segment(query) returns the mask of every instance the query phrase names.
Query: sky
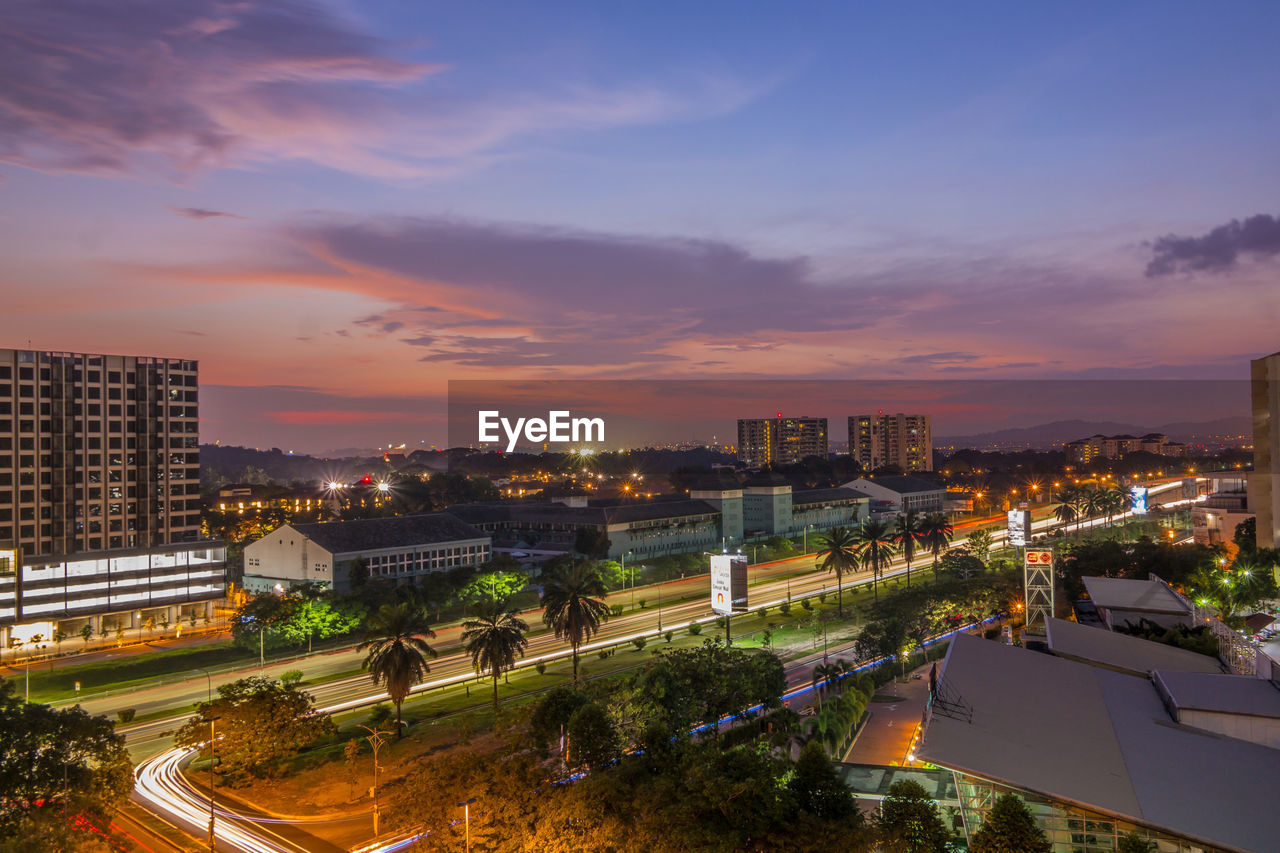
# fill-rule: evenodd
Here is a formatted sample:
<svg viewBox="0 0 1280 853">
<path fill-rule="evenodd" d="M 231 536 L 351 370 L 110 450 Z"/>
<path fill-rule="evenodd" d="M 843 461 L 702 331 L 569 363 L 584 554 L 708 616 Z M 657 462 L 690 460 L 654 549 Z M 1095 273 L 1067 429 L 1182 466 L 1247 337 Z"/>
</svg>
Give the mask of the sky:
<svg viewBox="0 0 1280 853">
<path fill-rule="evenodd" d="M 1280 8 L 1274 3 L 523 3 L 349 2 L 12 0 L 0 31 L 0 346 L 198 358 L 201 371 L 202 441 L 304 450 L 443 442 L 449 380 L 599 380 L 626 394 L 624 380 L 1245 379 L 1248 359 L 1280 350 L 1280 64 Z"/>
</svg>

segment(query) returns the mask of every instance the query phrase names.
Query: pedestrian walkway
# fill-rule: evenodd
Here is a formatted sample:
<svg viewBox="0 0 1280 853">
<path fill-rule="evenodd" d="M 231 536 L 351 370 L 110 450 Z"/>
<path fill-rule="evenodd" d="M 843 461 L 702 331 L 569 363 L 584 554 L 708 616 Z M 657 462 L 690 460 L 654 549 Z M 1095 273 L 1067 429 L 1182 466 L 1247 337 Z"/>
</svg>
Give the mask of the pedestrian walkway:
<svg viewBox="0 0 1280 853">
<path fill-rule="evenodd" d="M 900 699 L 892 702 L 874 701 L 868 705 L 871 715 L 863 730 L 844 759 L 844 763 L 884 765 L 900 765 L 904 763 L 914 734 L 921 720 L 928 697 L 930 663 L 912 672 L 909 680 L 905 683 L 895 681 L 881 688 L 879 696 L 894 695 Z"/>
</svg>

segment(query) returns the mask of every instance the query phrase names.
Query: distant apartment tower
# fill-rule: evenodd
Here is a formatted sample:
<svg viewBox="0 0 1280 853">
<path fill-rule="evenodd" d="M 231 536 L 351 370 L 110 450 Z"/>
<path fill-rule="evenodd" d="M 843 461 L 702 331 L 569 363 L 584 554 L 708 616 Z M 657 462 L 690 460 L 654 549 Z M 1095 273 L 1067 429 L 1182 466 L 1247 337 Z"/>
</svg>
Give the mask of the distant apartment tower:
<svg viewBox="0 0 1280 853">
<path fill-rule="evenodd" d="M 1275 548 L 1280 542 L 1280 518 L 1277 514 L 1277 500 L 1280 496 L 1280 352 L 1251 361 L 1251 387 L 1253 422 L 1254 471 L 1250 481 L 1250 501 L 1256 513 L 1256 535 L 1258 548 Z"/>
<path fill-rule="evenodd" d="M 788 418 L 779 416 L 771 419 L 738 419 L 738 459 L 747 465 L 753 467 L 790 464 L 810 456 L 816 456 L 825 460 L 829 451 L 827 419 L 806 417 Z"/>
<path fill-rule="evenodd" d="M 1164 456 L 1181 457 L 1186 455 L 1186 444 L 1170 441 L 1167 435 L 1159 433 L 1151 433 L 1141 436 L 1124 435 L 1106 436 L 1099 434 L 1067 443 L 1064 447 L 1068 462 L 1075 464 L 1087 464 L 1095 459 L 1102 458 L 1107 459 L 1118 458 L 1132 452 L 1140 451 Z"/>
<path fill-rule="evenodd" d="M 167 608 L 154 616 L 174 623 L 185 605 L 189 615 L 225 593 L 225 552 L 221 542 L 200 542 L 197 363 L 191 360 L 0 349 L 0 549 L 13 549 L 18 557 L 0 577 L 0 631 L 28 623 L 90 622 L 100 632 L 103 614 L 128 614 L 126 627 L 132 627 L 147 609 Z"/>
<path fill-rule="evenodd" d="M 849 418 L 849 452 L 866 471 L 893 465 L 905 471 L 933 471 L 931 415 L 878 413 L 874 415 L 857 415 Z"/>
</svg>

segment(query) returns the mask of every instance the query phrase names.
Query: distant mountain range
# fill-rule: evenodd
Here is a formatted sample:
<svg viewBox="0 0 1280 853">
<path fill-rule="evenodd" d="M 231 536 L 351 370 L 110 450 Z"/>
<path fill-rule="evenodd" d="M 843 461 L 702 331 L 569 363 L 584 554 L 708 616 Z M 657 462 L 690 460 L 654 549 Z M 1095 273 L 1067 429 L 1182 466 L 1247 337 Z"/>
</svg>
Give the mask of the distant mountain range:
<svg viewBox="0 0 1280 853">
<path fill-rule="evenodd" d="M 1006 429 L 972 435 L 954 436 L 934 436 L 935 446 L 953 446 L 959 448 L 970 448 L 1026 446 L 1037 448 L 1048 448 L 1097 434 L 1110 435 L 1126 434 L 1138 436 L 1150 433 L 1165 433 L 1171 440 L 1183 442 L 1198 442 L 1209 436 L 1240 435 L 1250 434 L 1252 427 L 1251 416 L 1233 416 L 1200 422 L 1179 422 L 1156 426 L 1144 426 L 1127 423 L 1077 420 L 1063 420 L 1030 427 Z"/>
</svg>

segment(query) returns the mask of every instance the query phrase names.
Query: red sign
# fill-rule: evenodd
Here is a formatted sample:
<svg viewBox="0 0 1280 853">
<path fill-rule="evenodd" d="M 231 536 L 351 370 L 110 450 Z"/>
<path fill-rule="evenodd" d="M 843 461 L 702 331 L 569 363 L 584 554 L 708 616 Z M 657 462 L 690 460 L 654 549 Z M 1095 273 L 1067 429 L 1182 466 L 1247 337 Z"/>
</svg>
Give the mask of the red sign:
<svg viewBox="0 0 1280 853">
<path fill-rule="evenodd" d="M 1028 565 L 1051 565 L 1053 561 L 1053 554 L 1052 550 L 1033 550 L 1027 549 L 1025 556 L 1025 563 Z"/>
</svg>

